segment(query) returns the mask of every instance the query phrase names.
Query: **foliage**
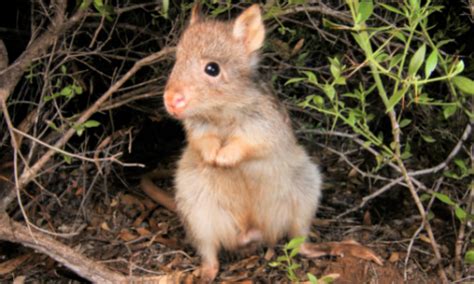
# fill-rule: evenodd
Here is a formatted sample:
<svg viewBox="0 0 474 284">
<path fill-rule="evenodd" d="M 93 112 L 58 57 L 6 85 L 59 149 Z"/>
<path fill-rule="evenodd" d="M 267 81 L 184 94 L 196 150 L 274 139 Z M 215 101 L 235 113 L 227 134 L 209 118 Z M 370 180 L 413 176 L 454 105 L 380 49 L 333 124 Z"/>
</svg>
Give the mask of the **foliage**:
<svg viewBox="0 0 474 284">
<path fill-rule="evenodd" d="M 375 157 L 377 162 L 376 171 L 399 158 L 405 163 L 413 157 L 412 144 L 415 135 L 421 137 L 426 144 L 443 143 L 434 137 L 435 129 L 416 129 L 417 134 L 411 134 L 407 128 L 417 114 L 418 110 L 429 111 L 442 126 L 459 121 L 461 115 L 465 115 L 464 121 L 473 120 L 474 114 L 469 102 L 474 94 L 474 81 L 463 75 L 465 63 L 455 55 L 450 55 L 440 49 L 449 41 L 445 39 L 434 40 L 429 32 L 428 18 L 433 13 L 442 11 L 443 7 L 434 5 L 429 0 L 423 4 L 416 0 L 401 2 L 398 7 L 382 3 L 378 4 L 379 9 L 397 14 L 403 18 L 397 25 L 383 25 L 373 26 L 367 23 L 375 10 L 372 1 L 347 1 L 353 20 L 353 27 L 333 23 L 328 27 L 349 31 L 365 58 L 358 68 L 370 75 L 356 85 L 347 83 L 353 81 L 353 72 L 336 57 L 329 58 L 331 78 L 320 79 L 311 71 L 301 72 L 304 77 L 290 78 L 285 84 L 297 84 L 302 81 L 318 87 L 325 96 L 316 94 L 308 95 L 299 106 L 315 110 L 333 118 L 333 128 L 341 123 L 350 127 L 352 131 L 364 138 L 366 147 L 376 146 L 382 152 Z M 392 121 L 392 140 L 388 140 L 385 133 L 372 126 L 375 119 L 380 112 L 381 106 L 386 116 L 396 115 Z M 445 171 L 445 176 L 455 179 L 463 179 L 472 176 L 474 170 L 468 168 L 462 159 L 454 159 L 454 165 L 459 169 L 460 175 L 450 170 Z M 393 44 L 403 45 L 402 49 L 395 50 L 388 54 L 386 49 Z M 447 89 L 451 95 L 440 97 L 438 89 Z M 398 142 L 396 138 L 401 128 L 406 138 Z M 465 216 L 464 210 L 457 204 L 455 208 Z M 377 38 L 385 39 L 381 45 L 376 44 Z M 378 96 L 379 101 L 374 100 L 374 96 Z"/>
<path fill-rule="evenodd" d="M 398 202 L 405 208 L 416 204 L 411 211 L 398 213 L 404 215 L 419 214 L 425 218 L 421 223 L 443 224 L 429 243 L 435 248 L 449 248 L 438 262 L 450 267 L 449 261 L 454 257 L 468 265 L 474 263 L 472 229 L 468 225 L 473 219 L 471 182 L 474 172 L 468 136 L 462 136 L 473 120 L 474 66 L 469 44 L 457 38 L 466 38 L 472 25 L 464 14 L 449 10 L 450 2 L 410 0 L 392 2 L 360 0 L 334 1 L 261 1 L 267 32 L 267 40 L 262 55 L 262 76 L 272 82 L 278 94 L 288 104 L 299 139 L 304 139 L 307 147 L 321 152 L 321 145 L 342 157 L 337 165 L 325 163 L 327 158 L 321 155 L 321 164 L 328 169 L 327 182 L 341 178 L 331 176 L 332 167 L 350 167 L 363 175 L 363 183 L 382 189 L 386 186 L 404 190 Z M 22 66 L 15 61 L 23 52 L 36 55 L 25 67 L 0 112 L 0 158 L 7 166 L 15 160 L 21 195 L 17 197 L 27 208 L 10 206 L 9 216 L 22 216 L 33 224 L 49 221 L 45 216 L 55 216 L 57 222 L 68 223 L 57 212 L 87 220 L 85 205 L 91 200 L 108 200 L 108 193 L 109 183 L 119 179 L 122 187 L 127 166 L 148 165 L 146 171 L 163 162 L 164 144 L 182 145 L 182 140 L 169 142 L 169 131 L 151 132 L 143 125 L 166 121 L 161 95 L 173 61 L 170 52 L 120 83 L 116 89 L 110 87 L 126 76 L 136 62 L 149 55 L 174 46 L 187 21 L 193 1 L 126 1 L 92 0 L 67 1 L 63 17 L 64 25 L 53 23 L 60 1 L 40 1 L 28 3 L 28 13 L 18 12 L 10 33 L 2 26 L 2 39 L 7 45 L 11 67 Z M 271 264 L 285 271 L 290 281 L 298 281 L 301 269 L 295 256 L 303 239 L 294 239 L 284 246 L 283 255 Z M 231 18 L 252 2 L 204 0 L 200 2 L 211 17 L 226 19 Z M 69 181 L 86 190 L 80 202 L 64 193 L 70 191 Z M 35 42 L 49 32 L 59 35 L 35 51 Z M 360 203 L 372 209 L 380 205 L 377 198 L 368 203 Z M 307 274 L 306 279 L 313 283 L 323 280 Z M 136 158 L 139 151 L 144 151 L 145 161 Z M 74 22 L 69 20 L 81 12 L 85 13 Z M 147 147 L 136 147 L 141 138 Z M 454 228 L 455 233 L 445 234 L 446 228 Z M 373 193 L 363 188 L 361 195 Z M 451 251 L 459 247 L 460 256 Z M 20 0 L 12 5 L 24 6 Z M 99 191 L 102 183 L 108 188 Z M 100 101 L 108 91 L 107 100 Z M 414 233 L 412 240 L 421 239 Z M 149 143 L 163 138 L 163 142 Z M 330 194 L 341 194 L 336 190 Z"/>
<path fill-rule="evenodd" d="M 352 19 L 351 26 L 344 23 L 336 23 L 326 19 L 324 23 L 327 28 L 350 34 L 356 44 L 356 53 L 360 53 L 363 57 L 351 58 L 352 62 L 361 62 L 354 66 L 348 66 L 339 55 L 328 57 L 330 76 L 324 77 L 311 71 L 300 71 L 300 76 L 288 79 L 284 85 L 296 85 L 304 84 L 318 88 L 319 92 L 308 95 L 299 105 L 304 108 L 316 111 L 331 119 L 330 129 L 339 129 L 347 127 L 358 137 L 362 137 L 363 147 L 370 150 L 377 162 L 370 172 L 377 173 L 388 166 L 397 168 L 404 179 L 421 216 L 425 218 L 423 202 L 433 198 L 450 207 L 463 228 L 467 222 L 473 220 L 474 216 L 465 211 L 472 206 L 468 202 L 459 200 L 458 194 L 468 197 L 470 188 L 468 184 L 474 173 L 474 168 L 468 166 L 469 160 L 455 146 L 452 154 L 443 157 L 449 165 L 442 167 L 444 176 L 454 182 L 464 180 L 463 192 L 448 191 L 444 193 L 431 191 L 420 198 L 415 190 L 411 175 L 423 168 L 415 168 L 427 153 L 419 150 L 426 148 L 452 143 L 451 138 L 443 140 L 445 129 L 459 129 L 459 125 L 464 125 L 468 131 L 474 119 L 472 104 L 474 92 L 474 82 L 465 71 L 465 62 L 456 54 L 452 54 L 443 50 L 452 40 L 447 36 L 443 37 L 438 33 L 434 34 L 430 31 L 433 27 L 429 20 L 432 15 L 443 12 L 444 7 L 428 1 L 409 0 L 388 4 L 381 2 L 374 3 L 370 0 L 346 0 Z M 390 122 L 390 131 L 378 128 L 382 119 Z M 374 16 L 375 12 L 387 19 L 393 17 L 396 22 L 378 21 Z M 439 170 L 433 168 L 425 173 L 435 173 Z M 431 231 L 429 222 L 424 229 Z"/>
<path fill-rule="evenodd" d="M 282 250 L 283 251 L 283 255 L 277 257 L 275 261 L 269 263 L 269 266 L 273 267 L 277 267 L 285 271 L 289 280 L 293 282 L 300 282 L 301 280 L 298 276 L 297 271 L 301 266 L 295 259 L 300 250 L 300 246 L 305 242 L 305 237 L 297 237 L 292 239 L 287 243 L 285 245 Z M 311 273 L 307 273 L 306 275 L 310 283 L 315 284 L 332 283 L 335 276 L 329 275 L 324 276 L 319 279 Z"/>
<path fill-rule="evenodd" d="M 301 267 L 297 262 L 295 262 L 294 258 L 299 252 L 301 244 L 303 244 L 305 240 L 304 236 L 303 237 L 295 238 L 291 240 L 284 246 L 283 251 L 284 255 L 280 256 L 274 261 L 269 264 L 272 267 L 281 267 L 287 274 L 288 279 L 291 281 L 298 281 L 299 279 L 296 274 L 296 270 Z"/>
</svg>

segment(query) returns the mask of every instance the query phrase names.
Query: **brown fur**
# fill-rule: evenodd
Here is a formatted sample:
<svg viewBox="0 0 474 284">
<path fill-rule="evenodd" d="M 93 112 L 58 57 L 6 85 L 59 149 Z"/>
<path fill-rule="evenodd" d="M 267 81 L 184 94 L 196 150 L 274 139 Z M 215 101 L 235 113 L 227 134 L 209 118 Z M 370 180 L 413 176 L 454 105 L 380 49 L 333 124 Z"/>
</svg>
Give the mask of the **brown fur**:
<svg viewBox="0 0 474 284">
<path fill-rule="evenodd" d="M 307 235 L 320 198 L 321 177 L 317 166 L 312 163 L 303 148 L 298 145 L 291 128 L 287 114 L 279 101 L 255 77 L 259 50 L 263 44 L 265 34 L 259 7 L 253 4 L 234 21 L 222 22 L 201 19 L 198 9 L 193 9 L 192 18 L 177 47 L 176 62 L 167 84 L 164 97 L 165 105 L 169 113 L 184 122 L 188 143 L 179 162 L 175 181 L 177 210 L 185 225 L 188 235 L 202 257 L 201 277 L 209 281 L 215 278 L 219 266 L 217 255 L 220 249 L 234 250 L 251 242 L 262 241 L 271 246 L 287 234 L 291 237 Z M 220 67 L 220 74 L 214 78 L 203 72 L 208 62 L 217 62 Z"/>
</svg>

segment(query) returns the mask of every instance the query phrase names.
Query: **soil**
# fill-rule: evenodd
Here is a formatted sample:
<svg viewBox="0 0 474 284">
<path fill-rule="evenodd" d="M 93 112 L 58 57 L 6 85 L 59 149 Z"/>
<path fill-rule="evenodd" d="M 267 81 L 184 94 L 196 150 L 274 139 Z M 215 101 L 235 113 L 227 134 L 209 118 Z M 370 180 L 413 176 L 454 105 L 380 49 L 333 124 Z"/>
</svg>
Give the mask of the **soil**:
<svg viewBox="0 0 474 284">
<path fill-rule="evenodd" d="M 155 275 L 184 272 L 182 282 L 195 282 L 193 276 L 201 261 L 186 239 L 182 224 L 176 214 L 154 203 L 142 193 L 138 184 L 139 175 L 135 172 L 117 172 L 113 170 L 104 177 L 98 176 L 98 181 L 92 189 L 82 186 L 85 173 L 90 180 L 95 176 L 94 166 L 61 173 L 49 182 L 62 194 L 57 196 L 60 202 L 47 198 L 46 202 L 38 201 L 26 207 L 31 222 L 55 232 L 78 232 L 75 236 L 60 240 L 93 259 L 106 264 L 111 268 L 126 275 Z M 403 190 L 395 188 L 359 210 L 339 218 L 335 218 L 339 214 L 358 205 L 360 201 L 370 190 L 363 178 L 351 172 L 349 168 L 333 154 L 323 149 L 313 149 L 318 152 L 325 176 L 324 196 L 321 207 L 314 219 L 310 240 L 315 243 L 354 240 L 375 251 L 384 261 L 384 265 L 380 266 L 370 261 L 349 256 L 308 259 L 297 256 L 293 260 L 301 266 L 297 271 L 298 278 L 305 282 L 307 272 L 320 278 L 329 275 L 335 278 L 334 283 L 403 283 L 405 276 L 408 283 L 437 283 L 436 268 L 427 238 L 422 234 L 415 242 L 405 265 L 410 238 L 420 224 L 413 207 Z M 15 244 L 4 242 L 0 244 L 0 281 L 4 283 L 25 279 L 29 282 L 87 282 L 48 257 Z M 270 263 L 283 253 L 283 247 L 288 240 L 282 240 L 273 252 L 264 247 L 248 252 L 221 255 L 221 268 L 216 282 L 280 283 L 290 282 L 283 267 L 271 267 Z M 172 191 L 173 164 L 177 156 L 176 146 L 167 159 L 166 167 L 160 168 L 161 178 L 155 180 L 156 185 Z M 433 220 L 434 231 L 446 230 L 446 222 Z M 443 252 L 451 251 L 452 244 L 440 242 Z M 21 218 L 21 214 L 17 214 L 16 218 Z"/>
</svg>

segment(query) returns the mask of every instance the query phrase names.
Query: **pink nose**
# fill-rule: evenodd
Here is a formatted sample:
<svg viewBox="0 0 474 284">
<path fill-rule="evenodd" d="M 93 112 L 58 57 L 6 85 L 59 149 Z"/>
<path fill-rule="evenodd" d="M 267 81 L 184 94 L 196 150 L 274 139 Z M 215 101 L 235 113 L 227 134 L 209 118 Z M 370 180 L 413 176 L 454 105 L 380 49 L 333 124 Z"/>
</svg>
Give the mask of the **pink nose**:
<svg viewBox="0 0 474 284">
<path fill-rule="evenodd" d="M 172 100 L 172 104 L 174 108 L 180 108 L 184 107 L 186 103 L 185 100 L 184 96 L 180 94 L 176 94 Z"/>
<path fill-rule="evenodd" d="M 167 110 L 171 115 L 178 116 L 185 108 L 187 103 L 186 98 L 183 94 L 181 88 L 177 87 L 169 87 L 171 88 L 167 88 L 165 92 L 164 97 L 165 106 Z"/>
</svg>

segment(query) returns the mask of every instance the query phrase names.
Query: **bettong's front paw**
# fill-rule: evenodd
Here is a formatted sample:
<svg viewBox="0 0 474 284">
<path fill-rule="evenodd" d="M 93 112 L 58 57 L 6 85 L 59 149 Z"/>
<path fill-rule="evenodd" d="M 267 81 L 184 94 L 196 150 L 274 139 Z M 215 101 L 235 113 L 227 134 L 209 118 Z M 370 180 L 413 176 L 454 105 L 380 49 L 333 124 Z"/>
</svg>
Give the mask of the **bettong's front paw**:
<svg viewBox="0 0 474 284">
<path fill-rule="evenodd" d="M 242 159 L 242 154 L 240 150 L 239 152 L 239 149 L 235 147 L 230 147 L 226 146 L 228 147 L 224 147 L 219 150 L 215 159 L 215 163 L 217 166 L 224 167 L 231 167 L 235 166 L 240 163 Z"/>
<path fill-rule="evenodd" d="M 216 163 L 216 158 L 219 151 L 219 146 L 210 146 L 212 147 L 208 147 L 204 150 L 201 153 L 202 158 L 205 163 L 211 165 L 215 165 Z"/>
</svg>

